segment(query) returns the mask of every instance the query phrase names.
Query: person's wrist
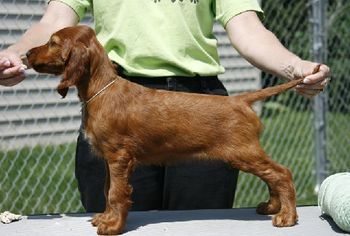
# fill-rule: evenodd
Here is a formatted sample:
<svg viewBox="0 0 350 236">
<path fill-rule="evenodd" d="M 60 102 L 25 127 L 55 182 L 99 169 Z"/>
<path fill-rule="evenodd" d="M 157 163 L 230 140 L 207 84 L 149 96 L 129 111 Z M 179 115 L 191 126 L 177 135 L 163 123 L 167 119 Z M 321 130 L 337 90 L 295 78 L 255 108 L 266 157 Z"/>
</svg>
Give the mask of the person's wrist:
<svg viewBox="0 0 350 236">
<path fill-rule="evenodd" d="M 22 54 L 23 53 L 21 49 L 17 46 L 16 45 L 12 45 L 10 46 L 6 49 L 4 50 L 10 53 L 17 54 L 18 56 Z"/>
<path fill-rule="evenodd" d="M 297 79 L 302 77 L 301 65 L 303 60 L 298 57 L 293 57 L 284 64 L 282 65 L 283 77 L 284 79 L 289 80 Z"/>
</svg>

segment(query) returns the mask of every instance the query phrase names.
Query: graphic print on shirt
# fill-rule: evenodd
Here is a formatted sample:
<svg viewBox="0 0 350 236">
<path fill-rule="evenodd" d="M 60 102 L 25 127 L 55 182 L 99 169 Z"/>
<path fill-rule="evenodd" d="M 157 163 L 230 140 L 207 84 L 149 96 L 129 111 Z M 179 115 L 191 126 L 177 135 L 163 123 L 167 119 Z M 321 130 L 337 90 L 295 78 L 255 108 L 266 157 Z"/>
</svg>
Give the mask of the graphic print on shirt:
<svg viewBox="0 0 350 236">
<path fill-rule="evenodd" d="M 200 2 L 199 1 L 199 0 L 187 0 L 190 1 L 190 2 L 195 4 Z M 174 3 L 177 1 L 180 2 L 184 2 L 184 0 L 169 0 Z M 160 0 L 151 0 L 154 1 L 156 3 L 162 1 Z M 162 0 L 165 1 L 167 0 Z"/>
</svg>

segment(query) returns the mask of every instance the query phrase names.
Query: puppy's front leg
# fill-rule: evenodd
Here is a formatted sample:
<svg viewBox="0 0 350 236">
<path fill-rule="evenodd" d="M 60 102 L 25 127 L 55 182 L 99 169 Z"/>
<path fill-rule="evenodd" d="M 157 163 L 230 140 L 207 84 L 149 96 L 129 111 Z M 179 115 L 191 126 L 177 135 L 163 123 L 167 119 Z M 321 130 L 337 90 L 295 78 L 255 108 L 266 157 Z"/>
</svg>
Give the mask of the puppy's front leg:
<svg viewBox="0 0 350 236">
<path fill-rule="evenodd" d="M 132 191 L 132 188 L 129 184 L 129 178 L 133 170 L 134 164 L 134 158 L 131 157 L 126 150 L 121 150 L 114 154 L 107 155 L 107 161 L 109 169 L 110 179 L 110 185 L 108 193 L 108 202 L 106 205 L 110 208 L 106 210 L 101 221 L 98 225 L 98 234 L 107 235 L 113 235 L 122 233 L 124 228 L 128 212 L 131 206 L 131 201 L 130 199 Z"/>
<path fill-rule="evenodd" d="M 111 213 L 111 211 L 113 211 L 109 203 L 108 197 L 110 185 L 110 174 L 108 162 L 105 159 L 105 165 L 106 177 L 105 181 L 104 192 L 106 203 L 105 211 L 103 213 L 99 213 L 95 215 L 91 222 L 92 225 L 94 226 L 98 226 L 102 221 L 106 220 Z"/>
</svg>

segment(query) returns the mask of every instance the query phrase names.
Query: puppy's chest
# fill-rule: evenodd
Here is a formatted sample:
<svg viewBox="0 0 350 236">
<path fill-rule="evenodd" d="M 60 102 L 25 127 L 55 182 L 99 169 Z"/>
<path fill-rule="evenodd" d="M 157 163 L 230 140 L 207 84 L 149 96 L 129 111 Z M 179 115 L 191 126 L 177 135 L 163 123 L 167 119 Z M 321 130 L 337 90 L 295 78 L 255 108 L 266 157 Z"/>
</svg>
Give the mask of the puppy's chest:
<svg viewBox="0 0 350 236">
<path fill-rule="evenodd" d="M 82 121 L 84 128 L 84 137 L 85 139 L 89 144 L 92 148 L 92 149 L 97 155 L 101 155 L 103 151 L 102 149 L 102 145 L 100 144 L 104 143 L 103 138 L 102 136 L 101 138 L 101 127 L 98 127 L 99 122 L 95 121 L 93 117 L 89 116 L 86 110 L 87 109 L 82 108 Z"/>
<path fill-rule="evenodd" d="M 92 151 L 98 156 L 102 157 L 104 152 L 103 148 L 104 144 L 103 146 L 104 141 L 102 140 L 94 134 L 95 133 L 85 127 L 84 132 L 84 136 L 85 140 L 89 143 L 90 146 Z"/>
</svg>

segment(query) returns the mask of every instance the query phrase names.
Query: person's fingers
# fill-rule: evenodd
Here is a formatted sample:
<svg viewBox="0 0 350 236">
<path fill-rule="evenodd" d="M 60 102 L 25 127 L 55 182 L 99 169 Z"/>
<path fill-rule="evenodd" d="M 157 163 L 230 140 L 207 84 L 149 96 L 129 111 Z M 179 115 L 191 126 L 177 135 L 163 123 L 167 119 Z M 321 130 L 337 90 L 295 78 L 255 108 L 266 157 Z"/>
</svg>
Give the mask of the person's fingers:
<svg viewBox="0 0 350 236">
<path fill-rule="evenodd" d="M 297 78 L 303 77 L 304 79 L 302 84 L 298 85 L 295 89 L 297 93 L 303 96 L 308 98 L 312 98 L 324 90 L 330 80 L 330 70 L 328 66 L 326 65 L 309 61 L 301 61 L 298 68 L 300 68 L 301 69 L 295 71 L 302 71 L 301 75 L 300 77 L 297 73 L 296 75 L 296 79 Z"/>
<path fill-rule="evenodd" d="M 314 97 L 320 93 L 320 90 L 307 90 L 299 89 L 295 89 L 298 94 L 302 96 L 310 99 Z"/>
<path fill-rule="evenodd" d="M 0 52 L 0 85 L 5 86 L 12 86 L 17 84 L 24 80 L 26 76 L 25 75 L 25 70 L 27 69 L 25 65 L 24 66 L 20 57 L 17 53 L 7 50 L 4 51 Z"/>
<path fill-rule="evenodd" d="M 2 57 L 4 58 L 0 58 L 0 70 L 2 70 L 11 66 L 11 62 L 6 58 Z"/>
<path fill-rule="evenodd" d="M 323 81 L 319 82 L 316 84 L 303 84 L 296 86 L 296 90 L 303 94 L 305 93 L 313 95 L 316 95 L 321 92 L 325 91 L 326 88 L 330 80 L 330 78 L 328 78 Z"/>
<path fill-rule="evenodd" d="M 21 59 L 19 54 L 15 52 L 9 50 L 5 50 L 1 52 L 0 53 L 0 68 L 4 69 L 4 68 L 16 66 L 20 66 L 24 64 L 23 63 Z"/>
<path fill-rule="evenodd" d="M 330 78 L 328 78 L 323 81 L 319 82 L 316 84 L 303 84 L 296 86 L 295 91 L 296 89 L 297 93 L 305 97 L 310 98 L 311 98 L 317 95 L 321 92 L 325 91 L 325 89 L 330 80 Z"/>
<path fill-rule="evenodd" d="M 323 90 L 326 85 L 326 80 L 319 82 L 315 84 L 301 84 L 296 86 L 297 89 L 314 90 Z"/>
<path fill-rule="evenodd" d="M 330 70 L 328 66 L 321 64 L 322 65 L 318 65 L 318 67 L 315 67 L 314 73 L 311 74 L 305 77 L 303 81 L 304 84 L 315 84 L 319 82 L 321 82 L 325 80 L 330 77 Z"/>
<path fill-rule="evenodd" d="M 0 80 L 10 78 L 21 74 L 24 73 L 25 69 L 26 69 L 25 66 L 21 65 L 17 66 L 16 66 L 8 68 L 5 69 L 0 72 Z"/>
<path fill-rule="evenodd" d="M 13 77 L 2 79 L 0 79 L 0 84 L 4 86 L 13 86 L 19 83 L 25 79 L 26 78 L 25 73 L 21 73 Z"/>
</svg>

